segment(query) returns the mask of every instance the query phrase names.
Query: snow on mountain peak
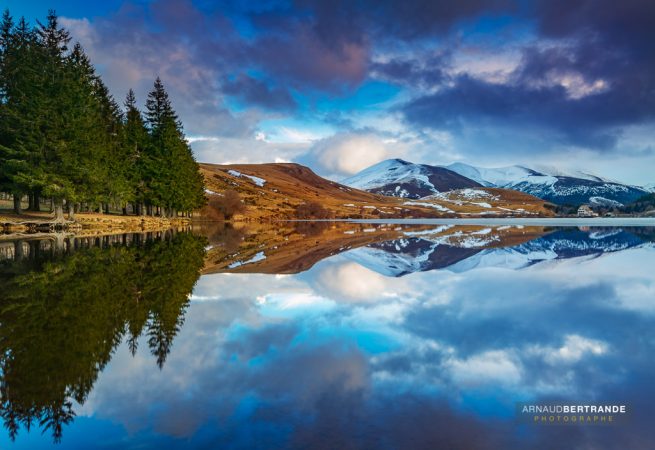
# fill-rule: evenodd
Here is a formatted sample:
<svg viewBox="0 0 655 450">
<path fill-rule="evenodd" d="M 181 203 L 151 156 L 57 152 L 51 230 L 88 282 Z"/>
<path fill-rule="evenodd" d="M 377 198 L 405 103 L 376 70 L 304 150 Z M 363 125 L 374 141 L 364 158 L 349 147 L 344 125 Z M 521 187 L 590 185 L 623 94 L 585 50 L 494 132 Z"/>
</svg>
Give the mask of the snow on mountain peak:
<svg viewBox="0 0 655 450">
<path fill-rule="evenodd" d="M 341 181 L 342 184 L 364 190 L 376 188 L 400 179 L 409 178 L 413 175 L 420 176 L 420 166 L 397 158 L 385 160 L 367 168 L 352 176 Z M 426 182 L 428 178 L 423 176 Z"/>
<path fill-rule="evenodd" d="M 470 178 L 486 187 L 511 187 L 523 183 L 551 185 L 558 181 L 554 176 L 544 174 L 528 168 L 518 165 L 496 168 L 485 168 L 477 167 L 462 163 L 454 163 L 445 167 L 464 176 Z"/>
<path fill-rule="evenodd" d="M 439 192 L 470 187 L 480 187 L 478 183 L 447 168 L 422 164 L 416 164 L 400 159 L 390 159 L 374 165 L 341 182 L 345 185 L 386 195 L 416 199 Z"/>
</svg>

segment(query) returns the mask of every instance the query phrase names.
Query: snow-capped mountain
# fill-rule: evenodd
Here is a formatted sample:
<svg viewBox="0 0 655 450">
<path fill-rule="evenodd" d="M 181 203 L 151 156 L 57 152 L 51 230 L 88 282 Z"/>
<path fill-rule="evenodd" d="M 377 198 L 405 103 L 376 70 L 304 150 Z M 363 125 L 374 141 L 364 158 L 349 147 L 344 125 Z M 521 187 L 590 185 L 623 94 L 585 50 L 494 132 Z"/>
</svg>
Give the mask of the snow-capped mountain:
<svg viewBox="0 0 655 450">
<path fill-rule="evenodd" d="M 359 189 L 384 195 L 416 199 L 441 192 L 465 188 L 480 187 L 480 184 L 447 168 L 420 164 L 415 164 L 399 159 L 390 159 L 374 165 L 360 172 L 353 176 L 341 181 L 342 184 Z"/>
<path fill-rule="evenodd" d="M 643 187 L 644 190 L 651 193 L 655 193 L 655 183 L 651 183 L 644 186 Z"/>
<path fill-rule="evenodd" d="M 638 230 L 612 229 L 596 228 L 586 231 L 575 228 L 567 228 L 512 247 L 495 247 L 492 242 L 485 243 L 483 230 L 463 240 L 456 233 L 435 238 L 429 235 L 411 233 L 405 238 L 373 244 L 352 250 L 344 254 L 346 258 L 385 276 L 398 277 L 417 272 L 445 269 L 455 272 L 464 272 L 478 268 L 489 267 L 512 269 L 520 269 L 547 261 L 584 257 L 595 257 L 605 254 L 650 245 L 655 237 Z M 448 238 L 458 236 L 456 241 Z"/>
<path fill-rule="evenodd" d="M 510 189 L 526 193 L 553 203 L 576 205 L 586 203 L 609 207 L 619 207 L 629 203 L 655 190 L 655 185 L 651 185 L 647 188 L 629 185 L 583 172 L 568 173 L 552 168 L 544 168 L 537 170 L 517 165 L 498 168 L 487 168 L 477 167 L 463 163 L 455 163 L 445 167 L 411 163 L 398 159 L 391 159 L 376 164 L 341 182 L 355 188 L 385 195 L 416 199 L 446 191 L 475 187 L 486 187 Z"/>
<path fill-rule="evenodd" d="M 455 163 L 446 167 L 450 169 L 487 187 L 494 187 L 518 190 L 557 204 L 570 204 L 593 203 L 617 206 L 631 202 L 647 193 L 643 188 L 620 183 L 596 176 L 583 173 L 571 174 L 567 175 L 552 169 L 547 173 L 520 166 L 512 166 L 500 168 L 481 168 L 462 163 Z"/>
</svg>

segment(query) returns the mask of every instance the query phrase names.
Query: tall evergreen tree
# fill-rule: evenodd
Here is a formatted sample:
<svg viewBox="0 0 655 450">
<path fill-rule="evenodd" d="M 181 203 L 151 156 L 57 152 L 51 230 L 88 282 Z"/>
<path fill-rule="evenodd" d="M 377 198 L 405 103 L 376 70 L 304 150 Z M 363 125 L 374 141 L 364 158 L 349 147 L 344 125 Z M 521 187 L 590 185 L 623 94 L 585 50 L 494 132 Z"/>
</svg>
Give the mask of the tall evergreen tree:
<svg viewBox="0 0 655 450">
<path fill-rule="evenodd" d="M 66 89 L 65 76 L 66 53 L 71 39 L 69 33 L 60 26 L 55 12 L 50 10 L 45 23 L 38 22 L 37 30 L 42 68 L 41 105 L 40 123 L 43 139 L 42 151 L 46 168 L 43 186 L 44 193 L 53 199 L 56 220 L 63 220 L 63 199 L 75 197 L 75 175 L 70 173 L 83 171 L 83 163 L 75 169 L 76 148 L 71 147 L 68 142 L 74 135 L 74 124 L 70 120 L 75 108 L 70 91 Z"/>
<path fill-rule="evenodd" d="M 150 198 L 152 194 L 150 190 L 151 183 L 150 168 L 153 163 L 152 158 L 149 152 L 150 146 L 150 137 L 141 113 L 136 104 L 136 97 L 134 91 L 130 88 L 125 101 L 125 122 L 123 132 L 123 151 L 128 166 L 127 179 L 133 193 L 132 199 L 135 205 L 135 210 L 137 214 L 143 214 L 145 201 Z"/>
<path fill-rule="evenodd" d="M 204 201 L 203 186 L 201 178 L 197 176 L 198 168 L 183 132 L 181 123 L 172 107 L 169 97 L 159 76 L 155 81 L 152 91 L 149 93 L 146 105 L 147 110 L 146 115 L 148 128 L 150 132 L 157 162 L 154 166 L 154 171 L 157 175 L 153 184 L 156 199 L 164 209 L 165 215 L 175 215 L 177 211 L 189 211 L 202 205 Z"/>
<path fill-rule="evenodd" d="M 38 93 L 40 85 L 38 66 L 38 60 L 34 57 L 38 50 L 35 34 L 23 17 L 13 30 L 10 14 L 4 13 L 2 25 L 2 56 L 0 74 L 1 93 L 0 124 L 0 159 L 3 163 L 0 167 L 0 189 L 11 193 L 14 198 L 14 207 L 16 214 L 21 212 L 20 200 L 29 190 L 39 186 L 41 168 L 38 149 L 41 139 L 38 119 L 40 100 Z"/>
</svg>

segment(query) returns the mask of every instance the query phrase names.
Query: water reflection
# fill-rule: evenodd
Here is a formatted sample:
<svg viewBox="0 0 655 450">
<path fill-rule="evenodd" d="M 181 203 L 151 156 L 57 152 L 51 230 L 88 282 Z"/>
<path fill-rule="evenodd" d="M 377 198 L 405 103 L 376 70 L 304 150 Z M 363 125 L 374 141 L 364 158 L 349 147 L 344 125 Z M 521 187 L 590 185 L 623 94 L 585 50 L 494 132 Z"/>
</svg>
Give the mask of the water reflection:
<svg viewBox="0 0 655 450">
<path fill-rule="evenodd" d="M 37 427 L 50 432 L 56 441 L 62 437 L 62 425 L 70 423 L 75 415 L 72 403 L 84 404 L 99 374 L 110 360 L 114 350 L 124 339 L 132 355 L 136 354 L 138 338 L 143 335 L 147 336 L 147 344 L 158 366 L 162 367 L 171 349 L 173 339 L 180 329 L 188 302 L 188 296 L 197 280 L 203 263 L 203 240 L 192 235 L 167 232 L 156 235 L 140 234 L 77 238 L 60 235 L 45 239 L 26 238 L 0 244 L 0 290 L 3 294 L 0 310 L 0 391 L 2 398 L 0 413 L 11 438 L 15 438 L 21 426 L 27 429 Z"/>
<path fill-rule="evenodd" d="M 253 226 L 236 229 L 223 225 L 210 233 L 208 260 L 203 273 L 251 273 L 292 274 L 307 271 L 321 260 L 342 253 L 349 259 L 384 276 L 401 276 L 416 272 L 448 268 L 454 271 L 465 271 L 475 267 L 487 266 L 521 268 L 545 261 L 583 256 L 596 256 L 639 246 L 655 240 L 652 229 L 643 227 L 623 228 L 566 228 L 511 226 L 490 227 L 478 226 L 425 226 L 389 224 L 385 225 L 318 222 L 302 222 L 285 226 L 267 227 Z"/>
<path fill-rule="evenodd" d="M 52 318 L 35 307 L 21 316 L 3 307 L 2 324 L 28 322 L 27 316 L 34 313 L 32 335 L 52 319 L 61 331 L 80 322 L 90 329 L 65 330 L 70 339 L 31 343 L 26 336 L 10 349 L 23 364 L 55 370 L 69 361 L 85 376 L 53 380 L 54 392 L 83 392 L 83 396 L 67 395 L 77 419 L 66 428 L 62 446 L 79 448 L 135 446 L 177 448 L 654 448 L 655 435 L 651 428 L 655 341 L 652 334 L 655 324 L 654 230 L 645 228 L 585 229 L 372 226 L 360 224 L 278 225 L 274 227 L 251 224 L 239 230 L 221 225 L 201 229 L 208 241 L 199 242 L 167 255 L 135 270 L 121 269 L 121 258 L 105 259 L 103 270 L 139 290 L 152 285 L 152 306 L 165 290 L 178 258 L 193 260 L 194 276 L 174 281 L 192 289 L 206 249 L 203 276 L 196 282 L 182 328 L 178 321 L 175 343 L 159 370 L 149 352 L 130 352 L 138 345 L 149 345 L 153 332 L 130 333 L 132 301 L 88 299 L 89 307 L 53 287 L 51 295 L 62 306 Z M 554 399 L 570 402 L 620 401 L 633 410 L 629 423 L 612 426 L 546 426 L 519 424 L 514 419 L 515 402 Z M 25 411 L 38 401 L 37 387 L 46 392 L 45 375 L 12 377 L 9 389 L 31 393 L 21 405 Z M 96 294 L 110 288 L 98 273 L 89 282 L 78 263 L 75 279 Z M 18 292 L 32 284 L 8 274 L 2 278 L 2 292 Z M 19 433 L 15 446 L 37 447 L 49 444 L 34 433 Z M 108 247 L 95 252 L 137 251 L 139 247 Z M 170 299 L 170 311 L 184 311 L 186 296 L 179 303 Z M 0 343 L 10 342 L 14 333 L 3 330 Z M 50 262 L 31 272 L 36 280 Z M 157 271 L 152 283 L 137 280 Z M 162 308 L 148 306 L 146 318 Z M 57 358 L 34 346 L 48 346 Z M 87 390 L 76 387 L 86 378 Z M 128 261 L 148 261 L 146 256 Z"/>
</svg>

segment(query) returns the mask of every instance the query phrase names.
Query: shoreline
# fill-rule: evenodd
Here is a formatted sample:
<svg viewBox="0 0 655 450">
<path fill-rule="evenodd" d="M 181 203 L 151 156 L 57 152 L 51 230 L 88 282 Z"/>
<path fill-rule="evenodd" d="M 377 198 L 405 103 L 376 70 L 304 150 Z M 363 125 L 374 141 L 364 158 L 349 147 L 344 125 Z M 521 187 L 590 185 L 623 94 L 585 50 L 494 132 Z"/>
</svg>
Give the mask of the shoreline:
<svg viewBox="0 0 655 450">
<path fill-rule="evenodd" d="M 508 218 L 444 218 L 424 219 L 426 218 L 404 219 L 339 219 L 295 220 L 278 220 L 278 222 L 339 222 L 381 224 L 430 225 L 469 225 L 494 226 L 513 225 L 536 226 L 578 226 L 615 227 L 626 226 L 655 227 L 655 218 L 645 217 L 623 218 L 523 218 Z"/>
<path fill-rule="evenodd" d="M 107 214 L 87 213 L 78 213 L 73 221 L 55 222 L 49 213 L 33 213 L 19 216 L 13 215 L 0 215 L 0 235 L 29 235 L 33 234 L 80 233 L 87 231 L 95 231 L 100 234 L 104 232 L 118 233 L 125 232 L 160 231 L 190 224 L 192 219 L 179 217 L 169 218 L 145 216 L 127 216 Z"/>
</svg>

